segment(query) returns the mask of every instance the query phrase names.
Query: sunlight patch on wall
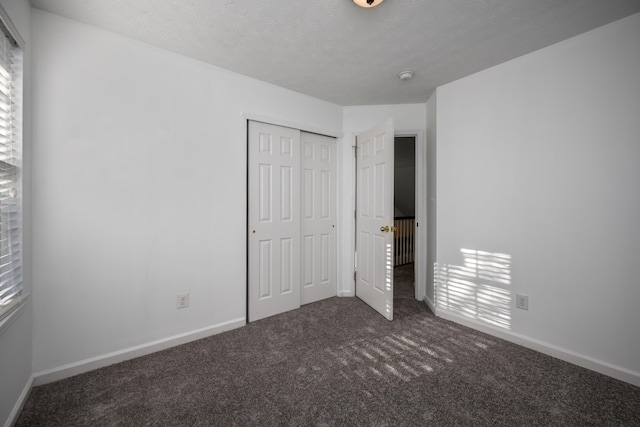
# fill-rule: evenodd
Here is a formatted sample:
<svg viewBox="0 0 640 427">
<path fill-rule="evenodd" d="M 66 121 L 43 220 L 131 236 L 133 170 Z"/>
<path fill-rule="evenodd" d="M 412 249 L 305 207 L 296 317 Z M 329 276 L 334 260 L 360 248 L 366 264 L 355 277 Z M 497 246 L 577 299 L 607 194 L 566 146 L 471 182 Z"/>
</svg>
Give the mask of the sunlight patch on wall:
<svg viewBox="0 0 640 427">
<path fill-rule="evenodd" d="M 481 321 L 490 325 L 510 330 L 511 322 L 511 292 L 509 288 L 511 284 L 511 256 L 507 254 L 496 253 L 462 248 L 461 252 L 463 259 L 462 265 L 444 264 L 436 266 L 436 273 L 434 279 L 436 287 L 436 306 L 469 318 Z"/>
<path fill-rule="evenodd" d="M 386 315 L 387 319 L 392 320 L 393 316 L 393 290 L 392 286 L 393 270 L 393 248 L 391 244 L 387 243 L 385 256 L 386 260 L 385 267 L 385 281 L 386 289 L 387 293 L 391 295 L 391 297 L 387 299 L 386 310 Z"/>
</svg>

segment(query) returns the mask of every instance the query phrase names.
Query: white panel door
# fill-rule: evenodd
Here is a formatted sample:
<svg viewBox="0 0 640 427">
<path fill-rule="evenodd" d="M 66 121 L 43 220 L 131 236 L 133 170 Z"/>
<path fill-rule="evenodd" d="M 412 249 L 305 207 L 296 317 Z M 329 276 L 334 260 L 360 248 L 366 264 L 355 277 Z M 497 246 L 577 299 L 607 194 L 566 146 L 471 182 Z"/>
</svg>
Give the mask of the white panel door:
<svg viewBox="0 0 640 427">
<path fill-rule="evenodd" d="M 249 287 L 249 321 L 253 321 L 300 307 L 300 150 L 300 131 L 293 129 L 249 121 L 248 203 Z"/>
<path fill-rule="evenodd" d="M 356 286 L 356 295 L 389 320 L 393 320 L 393 267 L 394 181 L 394 131 L 392 118 L 357 137 L 357 182 L 356 231 L 357 235 L 356 248 L 357 253 Z"/>
<path fill-rule="evenodd" d="M 301 137 L 302 166 L 301 177 L 302 232 L 301 251 L 302 262 L 301 267 L 301 303 L 305 304 L 331 297 L 336 295 L 337 283 L 336 265 L 337 261 L 335 221 L 336 217 L 336 142 L 335 138 L 302 132 Z"/>
</svg>

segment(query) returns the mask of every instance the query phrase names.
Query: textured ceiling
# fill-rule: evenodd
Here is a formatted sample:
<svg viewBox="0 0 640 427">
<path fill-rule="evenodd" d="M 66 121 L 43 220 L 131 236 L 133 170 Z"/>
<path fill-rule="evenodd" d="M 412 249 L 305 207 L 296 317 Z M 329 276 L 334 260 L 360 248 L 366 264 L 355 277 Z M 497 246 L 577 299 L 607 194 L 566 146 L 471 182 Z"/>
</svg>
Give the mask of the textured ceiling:
<svg viewBox="0 0 640 427">
<path fill-rule="evenodd" d="M 210 63 L 217 66 L 341 105 L 362 105 L 424 102 L 435 87 L 579 34 L 640 11 L 640 0 L 387 0 L 376 8 L 364 9 L 346 0 L 31 0 L 34 7 Z M 414 79 L 402 82 L 396 75 L 404 69 L 415 70 Z"/>
</svg>

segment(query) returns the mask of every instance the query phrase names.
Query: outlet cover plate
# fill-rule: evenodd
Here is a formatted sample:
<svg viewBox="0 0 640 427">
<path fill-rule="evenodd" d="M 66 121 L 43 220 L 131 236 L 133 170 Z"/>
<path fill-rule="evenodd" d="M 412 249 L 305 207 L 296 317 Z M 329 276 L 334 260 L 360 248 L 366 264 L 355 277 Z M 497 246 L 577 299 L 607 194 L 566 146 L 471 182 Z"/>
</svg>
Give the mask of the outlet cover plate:
<svg viewBox="0 0 640 427">
<path fill-rule="evenodd" d="M 528 310 L 528 296 L 519 294 L 517 294 L 516 297 L 516 307 L 523 310 Z"/>
<path fill-rule="evenodd" d="M 187 292 L 183 292 L 185 293 L 181 293 L 177 294 L 176 299 L 176 306 L 178 309 L 183 308 L 185 308 L 189 306 L 189 293 Z"/>
</svg>

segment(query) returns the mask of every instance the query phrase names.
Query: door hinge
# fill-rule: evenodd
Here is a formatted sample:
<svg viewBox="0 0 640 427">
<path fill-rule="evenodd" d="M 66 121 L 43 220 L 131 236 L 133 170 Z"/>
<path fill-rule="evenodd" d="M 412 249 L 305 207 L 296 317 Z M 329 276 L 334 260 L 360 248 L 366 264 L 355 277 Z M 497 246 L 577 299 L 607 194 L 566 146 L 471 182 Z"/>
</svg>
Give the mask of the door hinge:
<svg viewBox="0 0 640 427">
<path fill-rule="evenodd" d="M 354 271 L 354 281 L 358 280 L 357 279 L 357 271 Z"/>
</svg>

